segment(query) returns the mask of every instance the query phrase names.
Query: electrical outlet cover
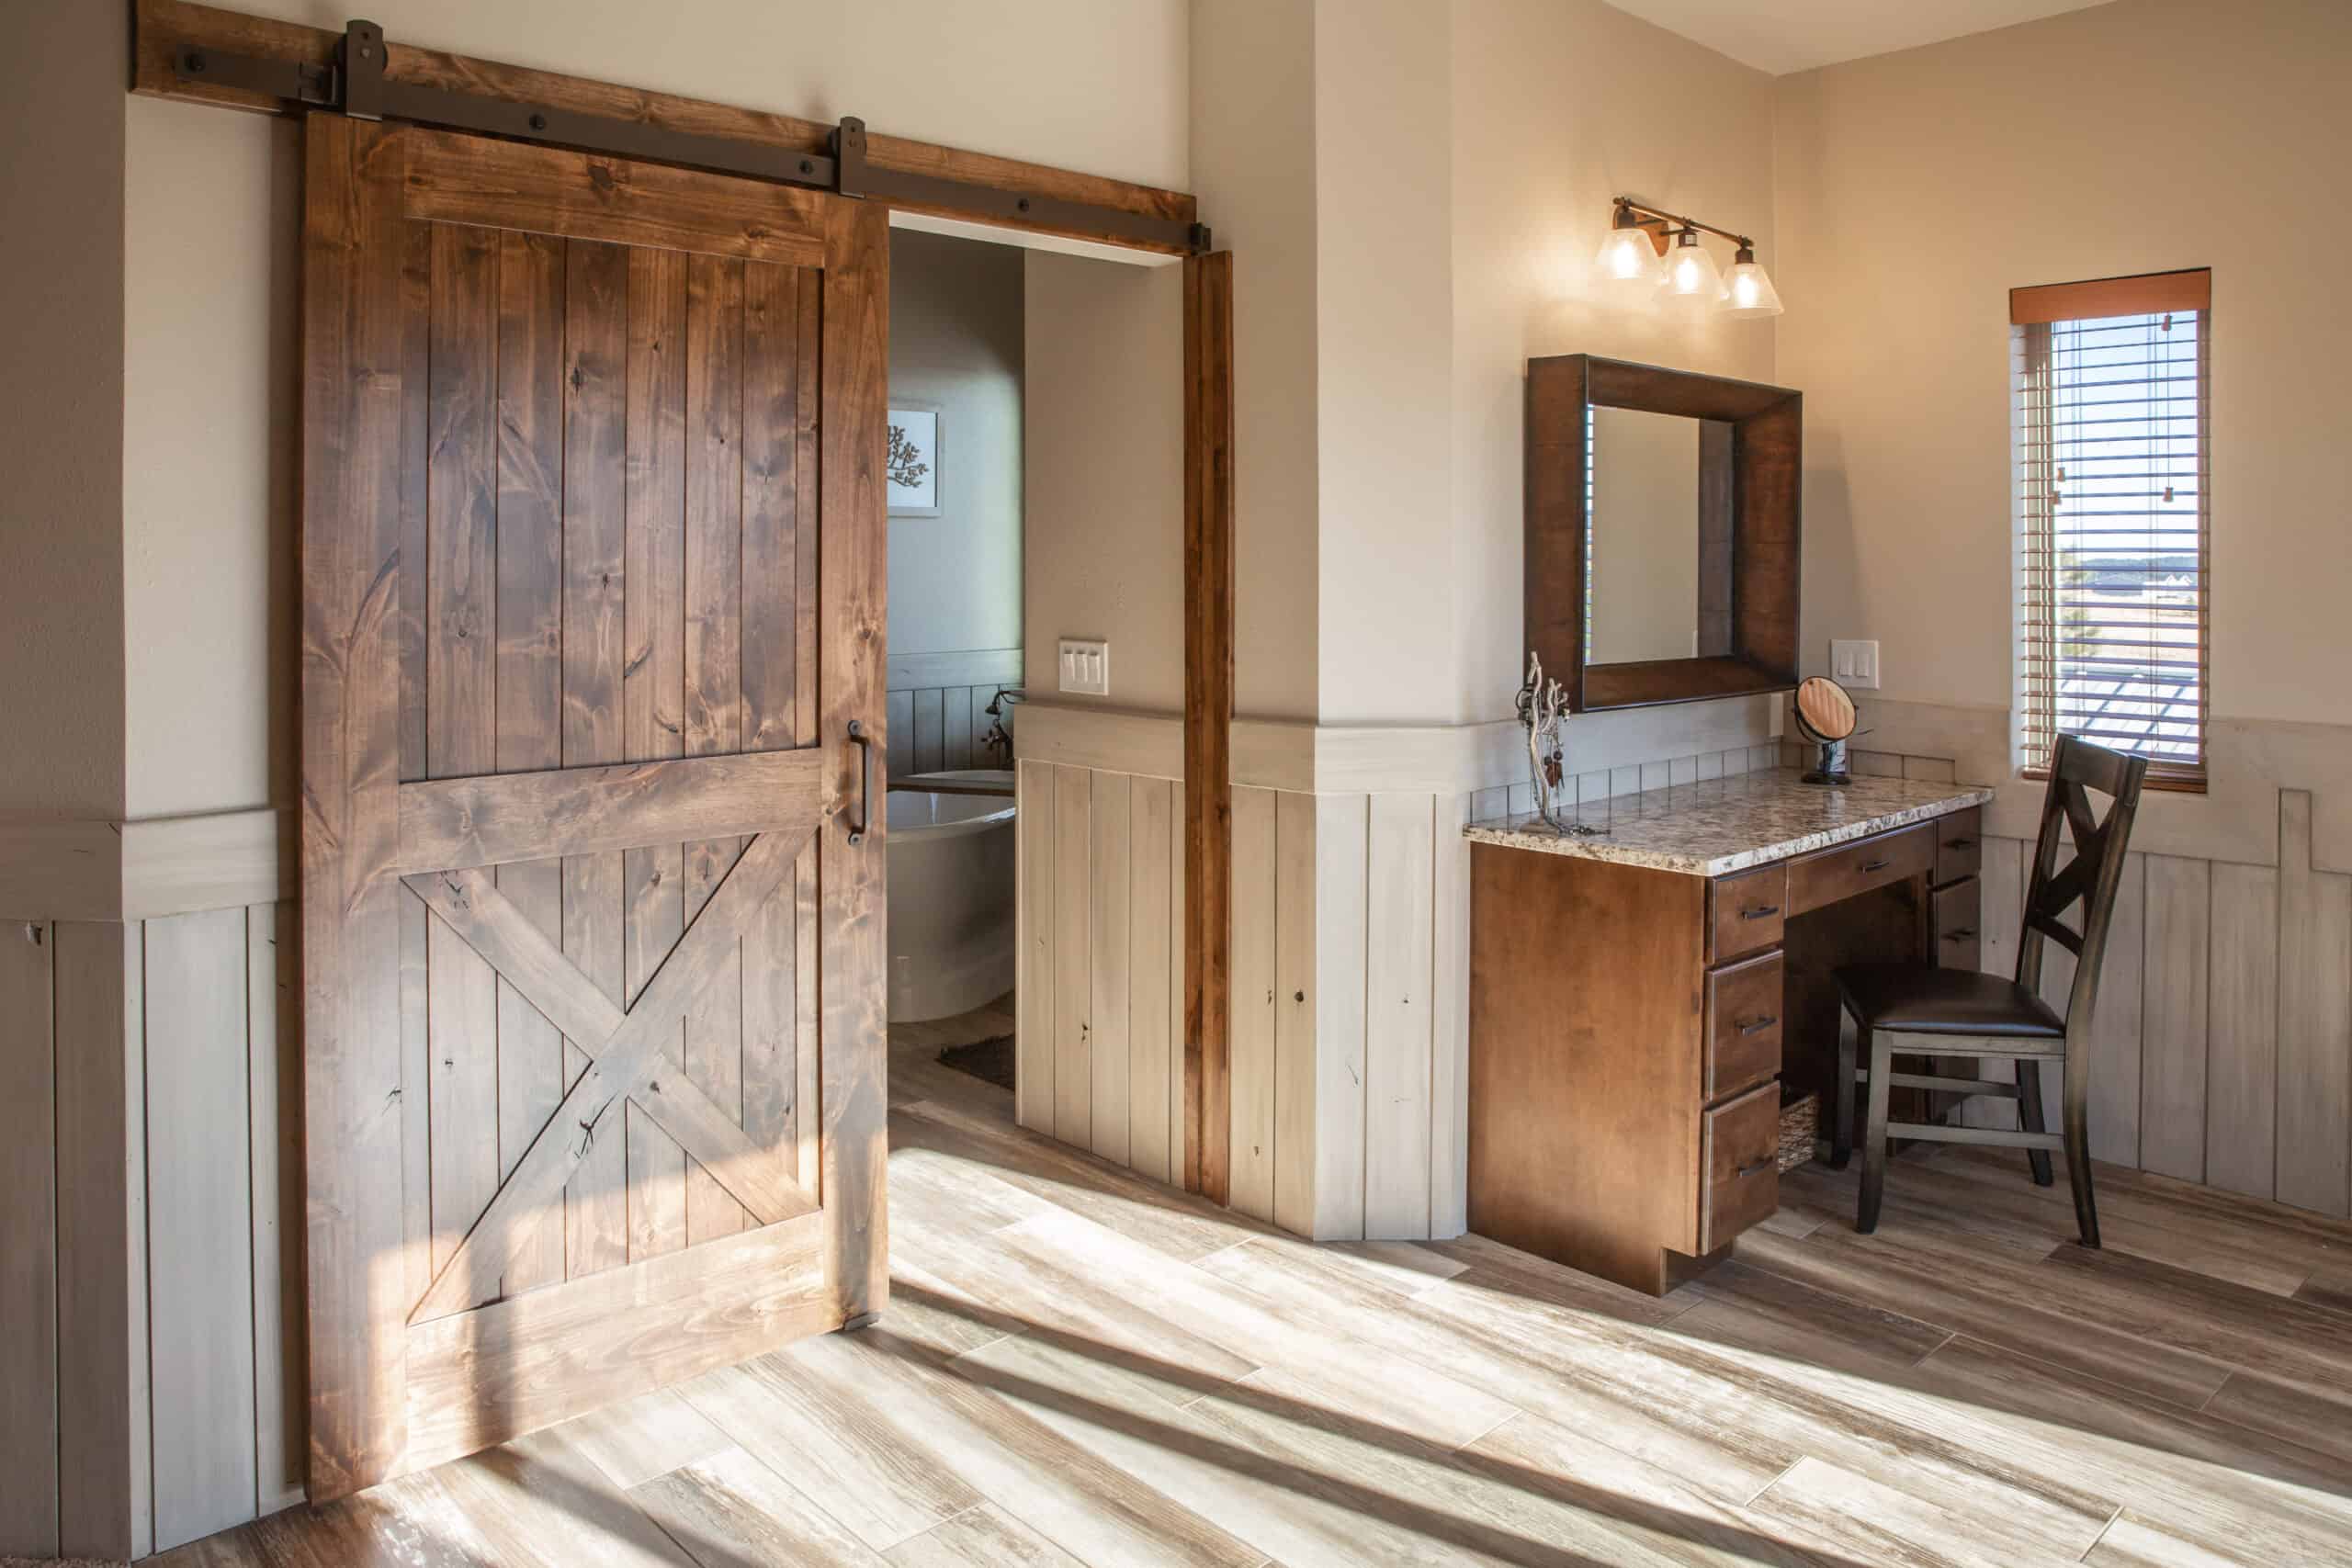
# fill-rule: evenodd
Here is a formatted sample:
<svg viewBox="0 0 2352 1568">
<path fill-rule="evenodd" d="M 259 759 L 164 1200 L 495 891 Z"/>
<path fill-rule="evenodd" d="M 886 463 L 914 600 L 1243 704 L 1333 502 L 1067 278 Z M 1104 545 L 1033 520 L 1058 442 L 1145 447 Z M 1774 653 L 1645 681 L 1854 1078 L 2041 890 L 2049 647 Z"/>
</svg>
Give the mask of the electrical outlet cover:
<svg viewBox="0 0 2352 1568">
<path fill-rule="evenodd" d="M 1833 639 L 1831 647 L 1831 677 L 1849 689 L 1873 690 L 1880 686 L 1879 645 L 1877 640 Z"/>
<path fill-rule="evenodd" d="M 1058 643 L 1059 690 L 1065 694 L 1109 695 L 1108 645 L 1106 640 L 1063 638 Z"/>
</svg>

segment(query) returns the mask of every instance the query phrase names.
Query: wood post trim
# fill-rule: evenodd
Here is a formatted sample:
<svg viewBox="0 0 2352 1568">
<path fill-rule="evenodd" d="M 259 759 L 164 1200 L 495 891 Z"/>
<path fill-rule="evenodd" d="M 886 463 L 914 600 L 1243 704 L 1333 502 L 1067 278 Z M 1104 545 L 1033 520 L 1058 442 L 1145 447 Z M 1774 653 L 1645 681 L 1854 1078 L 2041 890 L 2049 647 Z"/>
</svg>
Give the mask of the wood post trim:
<svg viewBox="0 0 2352 1568">
<path fill-rule="evenodd" d="M 1234 531 L 1231 254 L 1221 252 L 1186 259 L 1184 283 L 1185 481 L 1184 948 L 1185 1010 L 1182 1185 L 1223 1204 L 1229 1193 L 1230 1089 L 1231 727 L 1234 699 Z"/>
</svg>

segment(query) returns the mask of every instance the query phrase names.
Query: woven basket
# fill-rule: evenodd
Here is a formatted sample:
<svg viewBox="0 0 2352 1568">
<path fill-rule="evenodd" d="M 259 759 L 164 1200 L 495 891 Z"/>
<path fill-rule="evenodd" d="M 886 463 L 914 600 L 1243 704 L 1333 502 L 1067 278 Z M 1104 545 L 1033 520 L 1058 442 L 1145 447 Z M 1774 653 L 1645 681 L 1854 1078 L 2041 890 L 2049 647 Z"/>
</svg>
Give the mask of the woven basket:
<svg viewBox="0 0 2352 1568">
<path fill-rule="evenodd" d="M 1818 1118 L 1818 1097 L 1811 1092 L 1782 1105 L 1780 1111 L 1779 1168 L 1783 1174 L 1813 1161 L 1817 1155 Z"/>
</svg>

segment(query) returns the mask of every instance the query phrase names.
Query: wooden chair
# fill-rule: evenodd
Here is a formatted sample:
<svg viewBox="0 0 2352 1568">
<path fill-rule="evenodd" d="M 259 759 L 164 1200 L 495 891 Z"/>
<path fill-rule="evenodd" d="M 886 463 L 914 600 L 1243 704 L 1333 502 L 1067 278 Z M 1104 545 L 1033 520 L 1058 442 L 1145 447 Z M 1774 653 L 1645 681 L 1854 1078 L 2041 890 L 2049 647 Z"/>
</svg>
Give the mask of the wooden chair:
<svg viewBox="0 0 2352 1568">
<path fill-rule="evenodd" d="M 2087 1145 L 2089 1044 L 2108 932 L 2147 763 L 2066 735 L 2058 741 L 2039 830 L 2014 978 L 1902 963 L 1844 967 L 1836 973 L 1842 1002 L 1830 1164 L 1843 1169 L 1851 1152 L 1855 1084 L 1864 1085 L 1866 1118 L 1857 1230 L 1873 1232 L 1881 1211 L 1889 1136 L 2024 1146 L 2037 1184 L 2052 1185 L 2049 1150 L 2065 1152 L 2083 1246 L 2099 1246 Z M 1889 1090 L 1895 1087 L 2001 1096 L 2018 1100 L 2019 1127 L 2017 1131 L 1887 1121 Z M 2008 1058 L 2015 1063 L 2015 1084 L 1894 1071 L 1896 1055 Z M 2061 1019 L 2040 996 L 2044 940 L 2054 940 L 2076 954 L 2077 963 L 2065 1015 Z M 2063 1135 L 2045 1128 L 2041 1064 L 2052 1058 L 2064 1062 Z M 2061 871 L 2057 865 L 2062 829 L 2072 836 L 2075 858 Z M 2094 789 L 2112 798 L 2103 821 L 2095 817 L 2089 793 Z M 2061 920 L 2079 899 L 2085 907 L 2079 932 Z"/>
</svg>

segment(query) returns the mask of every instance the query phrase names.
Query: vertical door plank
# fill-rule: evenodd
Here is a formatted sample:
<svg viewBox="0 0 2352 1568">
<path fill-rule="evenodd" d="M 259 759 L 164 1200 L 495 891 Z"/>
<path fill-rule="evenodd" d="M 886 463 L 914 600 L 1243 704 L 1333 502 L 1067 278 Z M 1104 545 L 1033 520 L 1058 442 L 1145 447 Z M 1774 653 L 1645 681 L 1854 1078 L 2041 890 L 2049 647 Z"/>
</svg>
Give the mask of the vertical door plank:
<svg viewBox="0 0 2352 1568">
<path fill-rule="evenodd" d="M 399 1043 L 401 1091 L 402 1286 L 411 1303 L 422 1299 L 430 1288 L 435 1273 L 430 1106 L 434 1075 L 431 1063 L 429 952 L 431 912 L 421 897 L 403 885 L 398 908 L 400 1029 Z"/>
<path fill-rule="evenodd" d="M 414 457 L 401 450 L 413 412 L 402 381 L 413 348 L 401 204 L 405 170 L 401 130 L 322 116 L 306 126 L 304 198 L 300 716 L 301 884 L 309 1289 L 310 1495 L 323 1502 L 383 1478 L 406 1445 L 405 1343 L 378 1325 L 401 1321 L 411 1303 L 403 1268 L 403 1125 L 425 1109 L 423 1094 L 402 1095 L 397 785 L 402 758 L 401 609 L 402 538 L 415 539 L 406 498 L 416 493 Z"/>
<path fill-rule="evenodd" d="M 495 523 L 494 737 L 496 770 L 504 773 L 561 766 L 565 305 L 565 243 L 553 236 L 507 232 L 499 235 L 496 377 L 497 485 Z M 497 981 L 497 1156 L 503 1181 L 560 1103 L 568 1087 L 562 1037 L 526 998 L 503 979 Z M 552 941 L 562 940 L 562 863 L 551 860 L 495 867 L 495 886 Z M 564 1279 L 566 1228 L 560 1201 L 533 1226 L 502 1280 L 507 1295 Z"/>
<path fill-rule="evenodd" d="M 683 756 L 685 704 L 686 257 L 642 249 L 629 252 L 628 360 L 623 739 L 625 761 Z M 631 1261 L 673 1250 L 685 1244 L 684 1152 L 633 1105 L 626 1114 L 627 1226 Z M 624 992 L 632 1002 L 678 939 L 684 928 L 684 864 L 681 846 L 665 845 L 624 851 Z"/>
<path fill-rule="evenodd" d="M 2352 876 L 2312 870 L 2312 793 L 2289 790 L 2280 793 L 2277 1199 L 2280 1201 L 2337 1216 L 2347 1213 L 2347 1160 L 2352 1160 Z"/>
<path fill-rule="evenodd" d="M 1440 1238 L 1460 1235 L 1466 1227 L 1467 1100 L 1469 968 L 1469 844 L 1463 835 L 1469 819 L 1470 796 L 1457 794 L 1438 795 L 1434 803 L 1431 1131 L 1431 1235 Z"/>
<path fill-rule="evenodd" d="M 912 692 L 913 728 L 913 766 L 917 773 L 937 772 L 944 766 L 944 691 L 939 688 L 926 688 Z"/>
<path fill-rule="evenodd" d="M 58 1216 L 56 1128 L 57 1086 L 52 964 L 54 931 L 49 925 L 12 922 L 0 929 L 0 1554 L 48 1558 L 59 1551 L 59 1430 Z"/>
<path fill-rule="evenodd" d="M 247 973 L 245 991 L 249 1118 L 257 1504 L 260 1513 L 271 1513 L 300 1500 L 303 1472 L 301 1280 L 298 1265 L 302 1212 L 300 1035 L 296 1025 L 297 977 L 292 942 L 278 941 L 281 928 L 291 933 L 292 905 L 260 904 L 245 909 Z"/>
<path fill-rule="evenodd" d="M 763 263 L 743 265 L 742 344 L 741 745 L 746 751 L 790 749 L 799 719 L 797 694 L 798 468 L 798 270 Z M 741 1082 L 743 1126 L 757 1146 L 775 1152 L 786 1178 L 801 1182 L 798 1160 L 800 1028 L 797 876 L 782 886 L 746 929 L 741 953 Z"/>
<path fill-rule="evenodd" d="M 150 1339 L 153 1381 L 155 1545 L 162 1551 L 251 1518 L 256 1506 L 254 1371 L 245 912 L 230 908 L 147 921 L 149 1207 L 153 1318 Z"/>
<path fill-rule="evenodd" d="M 1170 1130 L 1170 862 L 1173 848 L 1173 794 L 1169 781 L 1139 776 L 1130 779 L 1129 881 L 1131 963 L 1129 979 L 1129 1163 L 1140 1173 L 1162 1182 L 1171 1180 Z"/>
<path fill-rule="evenodd" d="M 2206 1179 L 2212 1185 L 2266 1199 L 2275 1191 L 2278 1073 L 2278 878 L 2276 868 L 2214 863 L 2211 874 L 2210 1027 L 2208 1063 Z"/>
<path fill-rule="evenodd" d="M 1228 1204 L 1258 1220 L 1272 1220 L 1275 1185 L 1276 904 L 1276 791 L 1238 786 L 1232 791 L 1230 1120 Z"/>
<path fill-rule="evenodd" d="M 1089 1010 L 1091 1000 L 1091 779 L 1085 768 L 1057 765 L 1054 771 L 1054 950 L 1053 966 L 1054 1089 L 1053 1136 L 1082 1147 L 1091 1147 L 1091 1030 Z"/>
<path fill-rule="evenodd" d="M 1317 1114 L 1315 1130 L 1316 1203 L 1312 1235 L 1318 1239 L 1358 1239 L 1365 1235 L 1366 1086 L 1366 963 L 1367 959 L 1369 797 L 1363 795 L 1317 795 L 1316 841 Z"/>
<path fill-rule="evenodd" d="M 1425 1238 L 1430 1224 L 1431 1086 L 1433 950 L 1433 801 L 1427 794 L 1373 795 L 1369 807 L 1366 1020 L 1367 1141 L 1365 1221 L 1368 1238 Z"/>
<path fill-rule="evenodd" d="M 1317 796 L 1287 790 L 1275 795 L 1275 852 L 1273 1101 L 1274 1170 L 1272 1217 L 1276 1224 L 1301 1235 L 1312 1235 L 1316 1203 L 1317 1018 L 1321 1000 L 1315 970 L 1317 827 Z"/>
<path fill-rule="evenodd" d="M 888 775 L 893 778 L 909 776 L 917 771 L 914 750 L 915 729 L 913 691 L 902 690 L 886 694 L 887 749 L 887 764 Z"/>
<path fill-rule="evenodd" d="M 497 767 L 497 536 L 501 235 L 494 231 L 445 224 L 433 229 L 428 489 L 426 763 L 429 777 L 491 773 Z M 435 917 L 428 929 L 427 968 L 434 1268 L 444 1266 L 493 1195 L 500 1177 L 498 978 L 486 962 Z"/>
<path fill-rule="evenodd" d="M 699 254 L 688 259 L 685 570 L 685 754 L 732 754 L 742 750 L 742 574 L 743 263 Z M 693 1004 L 685 1021 L 686 1076 L 740 1123 L 742 1113 L 741 957 L 740 950 L 725 963 Z M 750 1222 L 745 1211 L 697 1162 L 688 1162 L 687 1229 L 689 1243 L 736 1234 Z M 689 924 L 741 852 L 742 839 L 701 840 L 685 846 L 686 912 Z"/>
<path fill-rule="evenodd" d="M 819 670 L 820 495 L 820 448 L 821 317 L 824 298 L 820 274 L 807 268 L 796 272 L 795 400 L 793 408 L 795 497 L 792 544 L 795 558 L 793 609 L 795 717 L 791 739 L 796 748 L 819 745 L 823 717 L 817 687 Z M 795 1125 L 800 1185 L 811 1193 L 820 1190 L 820 871 L 822 852 L 813 837 L 796 860 L 794 885 L 797 1008 Z"/>
<path fill-rule="evenodd" d="M 972 757 L 971 688 L 958 687 L 943 690 L 944 736 L 942 766 L 951 770 L 967 770 L 976 766 Z"/>
<path fill-rule="evenodd" d="M 2141 1165 L 2143 1169 L 2195 1182 L 2205 1179 L 2211 862 L 2152 854 L 2146 860 L 2145 967 L 2142 1076 Z"/>
<path fill-rule="evenodd" d="M 2090 1087 L 2090 1145 L 2095 1158 L 2135 1168 L 2139 1162 L 2146 884 L 2145 855 L 2127 854 L 2111 921 L 2092 1038 L 2093 1060 Z"/>
<path fill-rule="evenodd" d="M 434 431 L 431 416 L 435 225 L 414 221 L 400 225 L 400 337 L 401 403 L 396 457 L 400 599 L 392 613 L 399 672 L 399 778 L 405 782 L 429 777 L 426 735 L 429 663 L 425 651 L 430 563 L 429 534 L 432 491 L 429 465 Z"/>
<path fill-rule="evenodd" d="M 627 633 L 629 252 L 621 247 L 575 240 L 567 244 L 562 516 L 561 760 L 565 767 L 616 762 L 625 758 L 623 683 Z M 617 1004 L 625 993 L 622 851 L 566 857 L 562 863 L 560 946 L 571 962 Z M 582 1277 L 627 1262 L 626 1138 L 606 1136 L 594 1140 L 565 1190 L 564 1266 L 567 1277 Z M 589 1065 L 582 1042 L 567 1042 L 563 1070 L 566 1093 Z"/>
<path fill-rule="evenodd" d="M 1090 783 L 1090 1052 L 1091 1077 L 1090 1148 L 1121 1166 L 1130 1162 L 1131 1032 L 1129 1013 L 1131 874 L 1130 871 L 1131 794 L 1128 774 L 1094 771 Z"/>
<path fill-rule="evenodd" d="M 1055 807 L 1057 793 L 1054 764 L 1023 761 L 1016 770 L 1017 888 L 1016 1027 L 1016 1120 L 1023 1127 L 1049 1134 L 1054 1128 L 1055 999 L 1056 919 L 1054 860 L 1056 848 Z"/>
<path fill-rule="evenodd" d="M 66 1556 L 130 1558 L 135 1454 L 148 1450 L 147 1434 L 130 1426 L 132 1365 L 145 1366 L 144 1329 L 131 1338 L 132 1249 L 144 1247 L 143 1192 L 132 1193 L 127 1177 L 133 1097 L 143 1091 L 129 1082 L 127 1055 L 140 1045 L 126 1031 L 129 987 L 138 983 L 139 924 L 62 922 L 54 927 L 53 964 L 56 1119 L 57 1343 L 56 1551 Z M 17 1052 L 37 1017 L 18 1005 L 22 967 L 39 951 L 22 940 L 20 926 L 0 929 L 0 1076 L 24 1070 Z M 16 1258 L 23 1209 L 39 1190 L 18 1182 L 1 1177 L 0 1258 Z M 13 1479 L 0 1508 L 0 1551 L 18 1551 L 17 1503 Z M 0 1439 L 0 1463 L 39 1493 L 40 1468 L 24 1468 L 12 1436 Z M 0 1312 L 9 1324 L 26 1322 L 25 1344 L 0 1346 L 0 1362 L 37 1343 L 38 1318 L 20 1319 L 13 1298 Z M 17 1084 L 0 1092 L 0 1121 L 30 1112 L 34 1102 Z M 20 1412 L 18 1372 L 0 1373 L 0 1407 Z M 11 1130 L 0 1162 L 27 1157 Z M 297 1440 L 286 1460 L 299 1481 L 302 1451 Z M 298 1158 L 286 1166 L 287 1185 L 300 1193 Z M 290 1120 L 299 1144 L 299 1104 Z M 0 1275 L 13 1284 L 17 1276 L 2 1264 Z"/>
<path fill-rule="evenodd" d="M 846 741 L 851 720 L 870 721 L 883 695 L 887 626 L 887 522 L 882 474 L 887 416 L 888 270 L 888 214 L 876 204 L 845 201 L 828 204 L 822 321 L 822 428 L 820 645 L 825 675 L 820 730 L 834 765 L 833 795 L 844 800 L 856 789 L 860 750 Z M 841 1317 L 851 1321 L 882 1310 L 888 1295 L 887 1195 L 885 828 L 855 841 L 829 823 L 818 833 L 822 1020 L 820 1077 L 822 1188 L 826 1222 L 826 1276 Z"/>
</svg>

